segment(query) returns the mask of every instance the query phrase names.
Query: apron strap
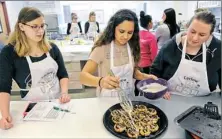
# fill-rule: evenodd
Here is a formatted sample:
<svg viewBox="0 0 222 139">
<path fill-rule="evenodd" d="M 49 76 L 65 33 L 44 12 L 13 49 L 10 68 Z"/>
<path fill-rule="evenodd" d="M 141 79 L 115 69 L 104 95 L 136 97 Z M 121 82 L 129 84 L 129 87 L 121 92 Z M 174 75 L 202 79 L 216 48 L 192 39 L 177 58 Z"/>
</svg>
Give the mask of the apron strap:
<svg viewBox="0 0 222 139">
<path fill-rule="evenodd" d="M 113 60 L 114 62 L 113 57 L 114 53 L 113 55 L 114 51 L 113 53 L 114 49 L 114 42 L 112 40 L 111 45 L 110 58 L 110 68 L 114 67 L 114 63 Z"/>
<path fill-rule="evenodd" d="M 30 58 L 30 56 L 26 56 L 27 61 L 29 65 L 33 63 L 32 62 Z"/>
<path fill-rule="evenodd" d="M 127 44 L 128 53 L 129 59 L 129 63 L 131 66 L 132 67 L 133 67 L 132 60 L 132 56 L 130 47 L 128 43 Z"/>
<path fill-rule="evenodd" d="M 206 43 L 203 43 L 202 48 L 203 49 L 202 54 L 202 63 L 206 64 Z M 187 42 L 187 37 L 185 37 L 185 41 L 183 46 L 182 55 L 182 59 L 185 59 L 186 52 Z"/>
<path fill-rule="evenodd" d="M 114 57 L 113 59 L 114 55 L 114 41 L 112 41 L 111 44 L 110 58 L 110 68 L 113 68 L 114 66 Z M 127 42 L 127 48 L 129 60 L 129 65 L 130 63 L 131 67 L 133 67 L 132 64 L 133 66 L 132 61 L 132 56 L 129 44 Z"/>
<path fill-rule="evenodd" d="M 206 43 L 203 43 L 202 48 L 203 49 L 202 53 L 203 59 L 202 61 L 205 65 L 206 63 L 206 52 L 207 54 L 206 47 Z"/>
<path fill-rule="evenodd" d="M 47 57 L 51 57 L 49 52 L 46 53 Z"/>
</svg>

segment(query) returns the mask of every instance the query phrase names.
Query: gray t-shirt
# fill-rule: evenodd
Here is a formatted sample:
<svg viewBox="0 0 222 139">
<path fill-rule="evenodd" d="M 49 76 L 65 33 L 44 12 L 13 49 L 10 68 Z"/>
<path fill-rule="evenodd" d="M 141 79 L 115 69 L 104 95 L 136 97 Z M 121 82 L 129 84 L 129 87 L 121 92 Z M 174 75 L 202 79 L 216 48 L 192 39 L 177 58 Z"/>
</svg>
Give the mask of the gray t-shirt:
<svg viewBox="0 0 222 139">
<path fill-rule="evenodd" d="M 170 32 L 169 27 L 165 24 L 163 24 L 159 26 L 158 27 L 156 31 L 155 35 L 157 39 L 158 47 L 158 51 L 159 51 L 166 41 L 170 39 Z"/>
</svg>

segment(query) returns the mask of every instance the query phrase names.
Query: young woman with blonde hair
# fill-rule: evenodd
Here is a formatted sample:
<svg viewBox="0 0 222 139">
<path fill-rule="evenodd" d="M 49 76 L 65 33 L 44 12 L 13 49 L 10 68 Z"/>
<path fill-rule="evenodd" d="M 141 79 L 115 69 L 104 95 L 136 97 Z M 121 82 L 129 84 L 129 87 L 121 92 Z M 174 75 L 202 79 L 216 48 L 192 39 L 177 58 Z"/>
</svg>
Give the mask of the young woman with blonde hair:
<svg viewBox="0 0 222 139">
<path fill-rule="evenodd" d="M 0 129 L 10 129 L 13 125 L 9 107 L 12 82 L 12 78 L 17 83 L 20 88 L 20 92 L 22 100 L 34 101 L 47 100 L 60 98 L 59 99 L 61 103 L 65 103 L 70 101 L 70 97 L 68 94 L 68 76 L 61 53 L 58 48 L 55 44 L 50 43 L 46 40 L 45 31 L 47 24 L 45 23 L 44 16 L 38 9 L 30 7 L 25 7 L 20 11 L 17 22 L 16 21 L 14 32 L 11 34 L 8 45 L 3 48 L 0 54 L 0 109 L 2 116 L 0 120 Z"/>
<path fill-rule="evenodd" d="M 96 16 L 95 12 L 90 12 L 89 17 L 89 22 L 88 20 L 85 24 L 85 34 L 87 34 L 89 38 L 90 37 L 95 37 L 97 33 L 101 32 L 100 31 L 99 26 L 99 24 L 96 20 Z"/>
</svg>

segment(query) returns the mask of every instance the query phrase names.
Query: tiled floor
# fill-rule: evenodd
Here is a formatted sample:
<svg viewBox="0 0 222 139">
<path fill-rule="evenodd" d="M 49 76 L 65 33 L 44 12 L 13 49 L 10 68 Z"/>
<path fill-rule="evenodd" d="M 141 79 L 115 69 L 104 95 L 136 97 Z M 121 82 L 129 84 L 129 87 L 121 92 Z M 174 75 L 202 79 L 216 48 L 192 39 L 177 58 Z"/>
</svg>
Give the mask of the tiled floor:
<svg viewBox="0 0 222 139">
<path fill-rule="evenodd" d="M 72 99 L 85 98 L 89 98 L 96 97 L 96 89 L 94 88 L 87 88 L 82 91 L 74 93 L 70 93 Z M 11 100 L 14 101 L 21 100 L 21 99 L 20 95 L 11 95 Z"/>
</svg>

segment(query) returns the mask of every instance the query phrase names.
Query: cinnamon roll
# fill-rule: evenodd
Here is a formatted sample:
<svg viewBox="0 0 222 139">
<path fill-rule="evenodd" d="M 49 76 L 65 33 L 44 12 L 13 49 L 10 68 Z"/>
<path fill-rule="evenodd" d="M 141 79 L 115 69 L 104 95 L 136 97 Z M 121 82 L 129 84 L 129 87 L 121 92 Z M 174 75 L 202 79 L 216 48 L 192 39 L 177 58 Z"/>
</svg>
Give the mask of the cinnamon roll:
<svg viewBox="0 0 222 139">
<path fill-rule="evenodd" d="M 112 120 L 115 124 L 118 123 L 123 123 L 123 121 L 121 117 L 115 116 L 113 118 L 112 116 Z"/>
<path fill-rule="evenodd" d="M 151 132 L 149 126 L 144 126 L 143 129 L 140 130 L 140 134 L 143 136 L 149 136 Z"/>
<path fill-rule="evenodd" d="M 137 110 L 140 111 L 146 111 L 147 109 L 148 108 L 144 105 L 136 105 Z"/>
<path fill-rule="evenodd" d="M 158 115 L 152 115 L 151 114 L 150 119 L 152 122 L 153 124 L 154 122 L 154 124 L 158 122 L 159 118 Z"/>
<path fill-rule="evenodd" d="M 148 108 L 147 110 L 150 115 L 156 115 L 157 113 L 157 111 L 156 110 L 152 108 Z"/>
<path fill-rule="evenodd" d="M 151 124 L 150 127 L 150 131 L 152 132 L 156 132 L 159 128 L 158 124 Z"/>
<path fill-rule="evenodd" d="M 127 133 L 128 137 L 133 138 L 138 138 L 139 134 L 139 132 L 132 128 L 129 128 L 127 131 Z"/>
<path fill-rule="evenodd" d="M 118 123 L 114 125 L 114 130 L 119 133 L 123 132 L 126 128 L 126 126 L 122 123 Z"/>
</svg>

